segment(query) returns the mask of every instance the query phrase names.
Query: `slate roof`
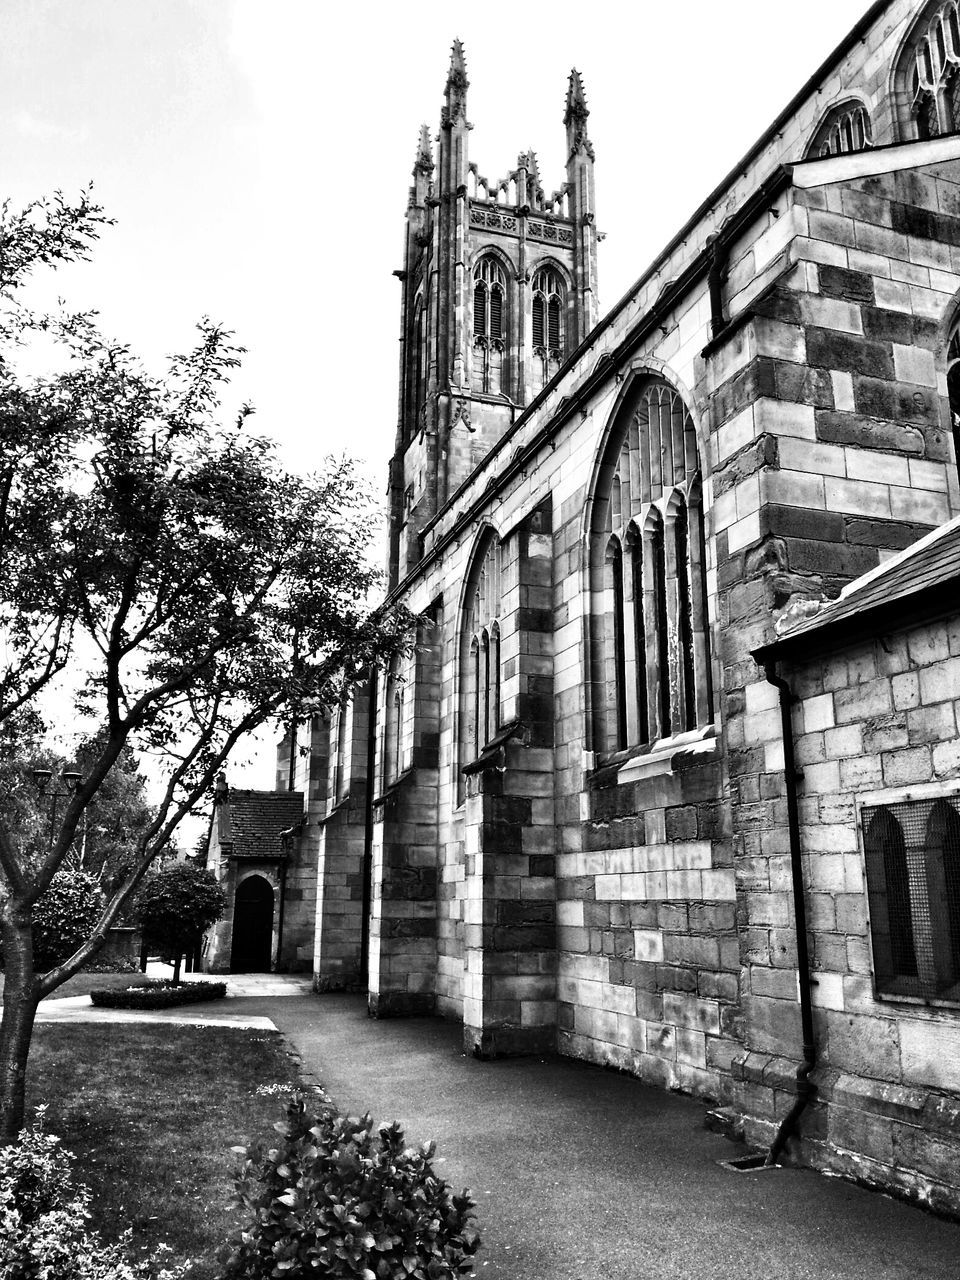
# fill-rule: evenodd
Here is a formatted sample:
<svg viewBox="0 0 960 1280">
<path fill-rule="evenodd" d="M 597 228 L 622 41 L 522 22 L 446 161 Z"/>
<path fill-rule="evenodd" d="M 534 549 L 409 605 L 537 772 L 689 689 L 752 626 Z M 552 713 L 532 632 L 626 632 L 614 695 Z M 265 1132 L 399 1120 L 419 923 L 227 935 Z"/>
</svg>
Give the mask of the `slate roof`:
<svg viewBox="0 0 960 1280">
<path fill-rule="evenodd" d="M 777 640 L 754 651 L 753 656 L 760 662 L 782 659 L 798 659 L 841 643 L 850 643 L 885 630 L 895 629 L 919 621 L 960 611 L 960 516 L 938 528 L 893 558 L 849 584 L 839 597 L 784 631 Z"/>
<path fill-rule="evenodd" d="M 281 833 L 298 824 L 304 816 L 304 798 L 302 793 L 287 791 L 262 791 L 230 788 L 225 801 L 220 802 L 220 843 L 224 853 L 233 856 L 278 859 L 282 856 Z"/>
</svg>

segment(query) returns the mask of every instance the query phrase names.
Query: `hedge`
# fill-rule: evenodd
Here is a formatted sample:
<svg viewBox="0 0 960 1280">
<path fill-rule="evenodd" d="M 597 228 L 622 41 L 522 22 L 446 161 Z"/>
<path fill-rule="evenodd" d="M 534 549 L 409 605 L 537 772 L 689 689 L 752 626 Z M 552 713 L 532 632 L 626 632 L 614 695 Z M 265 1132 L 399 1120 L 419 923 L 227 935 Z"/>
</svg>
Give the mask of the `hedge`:
<svg viewBox="0 0 960 1280">
<path fill-rule="evenodd" d="M 90 991 L 91 1002 L 98 1007 L 120 1009 L 160 1009 L 223 998 L 226 994 L 226 982 L 191 981 L 179 984 L 162 983 L 146 984 L 126 989 L 102 989 Z"/>
</svg>

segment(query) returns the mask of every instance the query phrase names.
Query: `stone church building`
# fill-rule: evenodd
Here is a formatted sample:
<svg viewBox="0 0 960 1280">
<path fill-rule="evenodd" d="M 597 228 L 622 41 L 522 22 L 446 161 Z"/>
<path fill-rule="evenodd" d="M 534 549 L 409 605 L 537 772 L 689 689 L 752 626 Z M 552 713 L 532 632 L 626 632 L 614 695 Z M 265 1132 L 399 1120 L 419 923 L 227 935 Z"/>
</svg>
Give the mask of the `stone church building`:
<svg viewBox="0 0 960 1280">
<path fill-rule="evenodd" d="M 716 1123 L 795 1157 L 960 1213 L 960 493 L 957 454 L 960 389 L 960 27 L 956 1 L 880 0 L 863 18 L 610 312 L 598 309 L 593 140 L 581 77 L 571 74 L 565 108 L 567 172 L 552 190 L 529 152 L 505 176 L 489 179 L 469 156 L 468 73 L 462 46 L 454 44 L 438 135 L 422 131 L 408 199 L 402 270 L 400 414 L 389 478 L 389 595 L 420 617 L 415 650 L 299 731 L 291 788 L 305 794 L 300 899 L 286 911 L 315 921 L 313 964 L 318 989 L 365 987 L 374 1016 L 434 1013 L 462 1022 L 465 1046 L 480 1056 L 558 1051 L 708 1100 Z"/>
</svg>

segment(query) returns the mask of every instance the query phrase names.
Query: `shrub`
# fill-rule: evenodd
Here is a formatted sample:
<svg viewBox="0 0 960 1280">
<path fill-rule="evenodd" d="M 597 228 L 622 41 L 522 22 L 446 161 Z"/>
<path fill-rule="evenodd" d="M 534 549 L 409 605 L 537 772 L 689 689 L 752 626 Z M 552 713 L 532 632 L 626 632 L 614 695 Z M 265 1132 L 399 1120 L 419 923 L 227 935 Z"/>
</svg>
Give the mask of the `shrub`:
<svg viewBox="0 0 960 1280">
<path fill-rule="evenodd" d="M 91 991 L 90 997 L 93 1004 L 100 1007 L 119 1009 L 159 1009 L 223 998 L 226 994 L 226 982 L 193 981 L 186 983 L 146 983 L 125 989 L 99 989 Z"/>
<path fill-rule="evenodd" d="M 181 864 L 153 876 L 143 887 L 137 899 L 135 913 L 147 941 L 158 945 L 175 959 L 174 982 L 179 980 L 182 954 L 192 950 L 203 931 L 222 916 L 225 906 L 224 894 L 212 872 L 186 864 Z"/>
<path fill-rule="evenodd" d="M 88 1227 L 90 1192 L 73 1184 L 73 1155 L 60 1147 L 59 1139 L 42 1131 L 43 1108 L 39 1108 L 37 1123 L 22 1130 L 18 1143 L 0 1148 L 0 1280 L 145 1280 L 153 1274 L 157 1280 L 176 1280 L 183 1270 L 155 1272 L 148 1264 L 130 1264 L 121 1244 L 108 1244 Z"/>
<path fill-rule="evenodd" d="M 286 1120 L 275 1126 L 282 1139 L 277 1148 L 236 1149 L 246 1157 L 237 1179 L 237 1204 L 248 1212 L 250 1220 L 233 1235 L 225 1252 L 226 1280 L 263 1280 L 267 1277 L 314 1276 L 358 1277 L 364 1280 L 441 1280 L 473 1273 L 473 1255 L 479 1246 L 473 1203 L 467 1192 L 457 1197 L 432 1168 L 433 1144 L 406 1149 L 400 1125 L 383 1126 L 374 1137 L 372 1117 L 344 1118 L 330 1108 L 314 1119 L 307 1113 L 303 1097 L 297 1094 L 286 1107 Z"/>
<path fill-rule="evenodd" d="M 46 972 L 68 958 L 87 939 L 94 928 L 102 908 L 102 895 L 98 882 L 90 875 L 82 870 L 65 868 L 57 872 L 46 891 L 41 895 L 33 909 L 33 934 L 34 964 L 36 972 Z"/>
</svg>

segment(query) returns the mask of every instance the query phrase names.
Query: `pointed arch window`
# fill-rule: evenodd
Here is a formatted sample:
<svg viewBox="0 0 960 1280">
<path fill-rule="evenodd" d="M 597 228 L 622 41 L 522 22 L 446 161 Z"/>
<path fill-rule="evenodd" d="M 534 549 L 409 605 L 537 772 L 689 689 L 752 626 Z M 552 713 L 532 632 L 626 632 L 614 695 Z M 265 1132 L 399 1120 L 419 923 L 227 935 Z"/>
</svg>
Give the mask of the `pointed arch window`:
<svg viewBox="0 0 960 1280">
<path fill-rule="evenodd" d="M 488 254 L 479 259 L 474 268 L 473 311 L 473 381 L 475 389 L 494 395 L 502 393 L 506 314 L 506 281 L 503 266 L 497 258 Z"/>
<path fill-rule="evenodd" d="M 395 654 L 391 660 L 385 685 L 383 716 L 383 733 L 381 745 L 382 759 L 381 781 L 383 787 L 388 787 L 400 777 L 404 767 L 404 757 L 406 690 L 401 655 Z"/>
<path fill-rule="evenodd" d="M 547 266 L 539 269 L 534 275 L 532 285 L 532 337 L 535 378 L 535 391 L 541 390 L 559 368 L 564 358 L 564 336 L 565 288 L 561 275 L 555 268 Z"/>
<path fill-rule="evenodd" d="M 496 536 L 490 531 L 478 547 L 467 582 L 461 627 L 460 650 L 460 762 L 462 766 L 475 759 L 499 729 L 501 720 L 501 548 Z"/>
<path fill-rule="evenodd" d="M 864 104 L 854 99 L 837 105 L 830 111 L 817 130 L 807 150 L 806 159 L 843 154 L 865 150 L 872 146 L 870 116 Z"/>
<path fill-rule="evenodd" d="M 862 807 L 861 816 L 875 983 L 878 995 L 960 1004 L 960 795 L 900 801 Z"/>
<path fill-rule="evenodd" d="M 955 450 L 955 459 L 960 472 L 960 317 L 955 321 L 947 352 L 947 370 L 949 403 Z"/>
<path fill-rule="evenodd" d="M 908 102 L 908 118 L 901 121 L 901 134 L 928 139 L 960 131 L 960 22 L 957 0 L 948 0 L 922 16 L 902 53 L 897 79 L 902 95 Z M 905 128 L 909 119 L 911 129 Z"/>
<path fill-rule="evenodd" d="M 593 499 L 590 535 L 592 743 L 599 754 L 642 746 L 708 725 L 713 717 L 705 576 L 705 541 L 699 460 L 694 425 L 680 395 L 662 379 L 650 379 L 626 405 L 605 450 Z"/>
<path fill-rule="evenodd" d="M 351 705 L 351 688 L 345 687 L 341 694 L 338 704 L 333 714 L 331 726 L 331 748 L 329 764 L 329 783 L 328 792 L 334 806 L 347 795 L 349 788 L 349 713 Z"/>
</svg>

